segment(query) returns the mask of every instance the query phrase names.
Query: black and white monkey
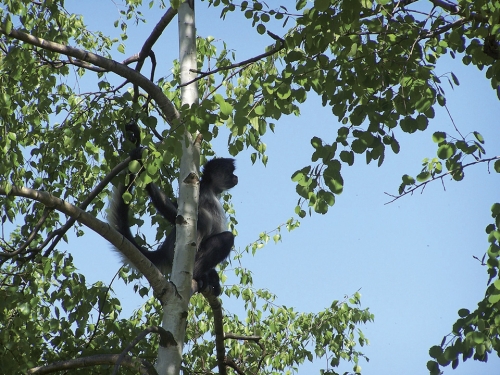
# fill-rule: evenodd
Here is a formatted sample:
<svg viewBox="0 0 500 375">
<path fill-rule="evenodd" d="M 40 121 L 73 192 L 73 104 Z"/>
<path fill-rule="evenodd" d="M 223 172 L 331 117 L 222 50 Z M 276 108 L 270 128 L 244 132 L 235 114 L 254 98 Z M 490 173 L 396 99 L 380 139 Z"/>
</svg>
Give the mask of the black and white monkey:
<svg viewBox="0 0 500 375">
<path fill-rule="evenodd" d="M 215 158 L 205 164 L 200 184 L 197 229 L 197 243 L 198 247 L 195 260 L 193 277 L 197 282 L 199 291 L 211 288 L 214 295 L 219 296 L 221 292 L 220 280 L 215 267 L 227 258 L 234 243 L 234 237 L 231 232 L 227 231 L 226 216 L 219 199 L 221 194 L 237 185 L 238 177 L 234 174 L 235 168 L 234 159 L 228 158 Z M 170 272 L 173 261 L 176 236 L 175 226 L 162 245 L 156 251 L 149 251 L 137 244 L 131 232 L 128 217 L 129 205 L 124 202 L 122 195 L 129 187 L 122 185 L 114 191 L 110 210 L 109 222 L 144 255 L 164 273 Z M 146 189 L 157 211 L 169 222 L 174 225 L 177 214 L 177 206 L 153 183 L 147 185 Z M 122 253 L 123 263 L 129 263 Z"/>
</svg>

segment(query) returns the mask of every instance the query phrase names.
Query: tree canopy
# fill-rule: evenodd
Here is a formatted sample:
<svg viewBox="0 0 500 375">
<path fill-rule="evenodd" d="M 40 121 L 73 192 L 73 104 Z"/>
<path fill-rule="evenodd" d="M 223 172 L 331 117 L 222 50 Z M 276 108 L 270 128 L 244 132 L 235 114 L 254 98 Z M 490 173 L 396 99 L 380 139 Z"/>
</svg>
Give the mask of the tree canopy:
<svg viewBox="0 0 500 375">
<path fill-rule="evenodd" d="M 399 137 L 427 130 L 438 108 L 447 106 L 444 85 L 459 86 L 459 80 L 453 72 L 437 76 L 436 67 L 444 57 L 459 60 L 470 69 L 481 69 L 491 85 L 491 94 L 500 98 L 500 1 L 361 1 L 297 0 L 295 4 L 212 0 L 205 2 L 220 10 L 220 23 L 241 11 L 263 44 L 261 54 L 239 61 L 231 47 L 209 36 L 196 36 L 196 69 L 191 68 L 192 81 L 181 80 L 182 63 L 174 60 L 172 72 L 154 51 L 172 43 L 163 36 L 178 16 L 180 1 L 122 1 L 115 22 L 119 38 L 86 28 L 84 17 L 74 13 L 63 0 L 23 1 L 2 0 L 0 14 L 0 195 L 2 207 L 0 337 L 0 367 L 7 373 L 46 373 L 68 369 L 98 373 L 119 363 L 123 373 L 153 373 L 158 347 L 185 346 L 181 366 L 184 373 L 279 373 L 296 371 L 305 360 L 323 359 L 325 374 L 336 374 L 350 362 L 347 372 L 360 373 L 364 346 L 368 341 L 361 329 L 374 315 L 361 305 L 361 293 L 333 300 L 325 310 L 313 314 L 277 304 L 273 292 L 253 287 L 252 272 L 240 262 L 270 240 L 281 241 L 281 229 L 294 230 L 307 215 L 328 214 L 344 189 L 345 168 L 364 163 L 382 166 L 387 155 L 400 153 Z M 224 289 L 224 294 L 241 302 L 245 316 L 222 309 L 220 301 L 209 293 L 194 295 L 189 302 L 185 338 L 160 327 L 162 313 L 174 308 L 177 289 L 154 270 L 142 270 L 155 294 L 127 319 L 120 316 L 121 302 L 112 294 L 112 286 L 100 281 L 89 285 L 73 264 L 69 232 L 82 236 L 91 229 L 125 253 L 136 250 L 105 222 L 108 198 L 114 186 L 124 181 L 127 170 L 136 174 L 136 192 L 128 196 L 134 212 L 133 224 L 141 226 L 147 216 L 158 229 L 156 239 L 161 242 L 170 229 L 149 204 L 143 187 L 155 182 L 173 199 L 180 163 L 190 136 L 200 146 L 202 162 L 216 153 L 211 144 L 220 136 L 227 136 L 227 152 L 234 157 L 248 149 L 252 163 L 268 163 L 265 140 L 286 115 L 300 116 L 303 104 L 315 97 L 332 113 L 332 136 L 328 139 L 315 136 L 305 142 L 314 148 L 309 165 L 297 165 L 293 175 L 297 196 L 294 216 L 270 235 L 264 232 L 257 241 L 235 253 L 231 264 L 239 283 Z M 429 374 L 439 374 L 448 364 L 454 368 L 469 358 L 487 362 L 489 354 L 500 354 L 500 282 L 499 275 L 500 203 L 491 202 L 492 221 L 485 230 L 490 245 L 482 260 L 490 280 L 474 312 L 463 308 L 449 335 L 430 349 Z M 393 201 L 447 178 L 462 181 L 468 168 L 485 164 L 492 173 L 500 173 L 500 156 L 486 156 L 483 136 L 478 131 L 463 135 L 457 126 L 453 134 L 438 130 L 432 134 L 437 156 L 425 159 L 419 172 L 404 175 Z M 143 10 L 149 6 L 159 12 L 148 35 L 140 35 L 141 51 L 118 62 L 133 34 L 133 25 L 146 21 Z M 145 298 L 149 291 L 140 275 L 122 267 L 116 274 Z M 135 147 L 126 129 L 131 122 L 140 126 L 141 162 L 130 157 Z M 222 198 L 232 232 L 236 232 L 237 220 L 229 194 Z M 200 99 L 187 106 L 181 95 L 182 88 L 196 86 Z M 139 232 L 138 242 L 147 244 Z"/>
</svg>

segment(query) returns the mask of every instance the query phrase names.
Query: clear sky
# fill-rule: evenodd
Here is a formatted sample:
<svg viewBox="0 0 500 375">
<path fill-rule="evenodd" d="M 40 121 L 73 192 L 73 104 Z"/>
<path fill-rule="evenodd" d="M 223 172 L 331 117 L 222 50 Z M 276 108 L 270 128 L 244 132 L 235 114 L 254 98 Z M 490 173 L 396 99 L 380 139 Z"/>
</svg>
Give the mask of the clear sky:
<svg viewBox="0 0 500 375">
<path fill-rule="evenodd" d="M 491 221 L 490 206 L 499 199 L 500 176 L 489 172 L 485 163 L 466 169 L 464 181 L 457 183 L 446 179 L 430 184 L 426 189 L 387 205 L 389 198 L 384 192 L 396 194 L 403 174 L 417 175 L 420 170 L 422 158 L 436 156 L 436 148 L 431 139 L 433 131 L 444 131 L 456 136 L 447 110 L 437 107 L 437 114 L 426 131 L 411 135 L 395 133 L 402 149 L 399 155 L 387 154 L 383 166 L 366 165 L 363 155 L 357 155 L 354 167 L 343 166 L 344 191 L 327 215 L 314 215 L 301 220 L 301 227 L 290 234 L 283 231 L 283 242 L 268 245 L 254 256 L 245 255 L 241 262 L 254 273 L 254 286 L 268 289 L 279 296 L 276 302 L 306 312 L 316 312 L 329 306 L 331 302 L 360 290 L 363 304 L 375 314 L 375 322 L 361 327 L 371 344 L 361 350 L 370 358 L 370 363 L 360 362 L 364 374 L 407 375 L 427 374 L 428 348 L 440 343 L 443 336 L 449 333 L 460 308 L 474 309 L 484 294 L 487 278 L 486 270 L 472 256 L 482 257 L 488 246 L 485 228 Z M 260 232 L 272 230 L 292 216 L 298 198 L 290 174 L 309 163 L 313 150 L 309 141 L 312 136 L 320 136 L 326 143 L 335 140 L 339 124 L 328 108 L 321 107 L 321 101 L 309 92 L 308 101 L 301 107 L 301 117 L 282 117 L 277 123 L 275 134 L 268 132 L 264 137 L 269 158 L 268 166 L 252 165 L 247 151 L 237 156 L 237 172 L 240 183 L 232 191 L 239 235 L 236 239 L 236 248 L 240 250 L 258 238 Z M 500 149 L 499 102 L 482 72 L 447 58 L 436 67 L 438 74 L 454 72 L 462 84 L 454 89 L 444 83 L 450 115 L 463 135 L 477 130 L 485 137 L 487 156 L 497 155 Z M 220 9 L 207 8 L 206 3 L 197 3 L 197 25 L 199 36 L 211 35 L 226 42 L 240 61 L 261 53 L 272 40 L 253 31 L 250 22 L 236 12 L 223 21 L 219 20 Z M 118 259 L 107 242 L 89 231 L 82 238 L 73 238 L 64 250 L 71 252 L 77 266 L 90 282 L 101 280 L 109 282 L 119 267 Z M 110 1 L 66 1 L 69 9 L 83 15 L 91 30 L 117 36 L 121 32 L 112 26 L 118 17 L 117 6 Z M 175 21 L 154 48 L 158 62 L 156 77 L 169 74 L 173 59 L 177 57 L 177 25 Z M 157 9 L 150 13 L 144 9 L 148 23 L 137 29 L 129 28 L 125 56 L 115 51 L 112 57 L 119 61 L 138 51 L 161 15 Z M 493 352 L 487 365 L 469 360 L 454 371 L 448 366 L 444 374 L 471 374 L 499 375 L 500 361 Z M 116 285 L 115 290 L 128 312 L 140 306 L 142 300 L 135 296 L 131 286 Z M 222 135 L 213 143 L 217 156 L 227 156 L 227 136 Z M 240 309 L 240 304 L 221 295 L 225 310 Z M 80 82 L 83 91 L 96 88 L 84 84 L 95 73 L 89 72 Z M 324 363 L 301 367 L 299 373 L 309 373 Z M 271 26 L 270 31 L 282 36 L 280 28 Z M 295 2 L 285 1 L 290 10 Z M 341 369 L 350 370 L 349 364 Z"/>
</svg>

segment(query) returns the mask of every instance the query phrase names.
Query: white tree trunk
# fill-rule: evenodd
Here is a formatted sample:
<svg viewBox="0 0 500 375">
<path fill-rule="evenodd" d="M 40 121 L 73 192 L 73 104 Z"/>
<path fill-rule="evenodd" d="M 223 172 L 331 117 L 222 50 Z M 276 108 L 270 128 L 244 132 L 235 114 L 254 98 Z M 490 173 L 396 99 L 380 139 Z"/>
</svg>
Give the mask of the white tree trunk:
<svg viewBox="0 0 500 375">
<path fill-rule="evenodd" d="M 177 289 L 178 294 L 174 294 L 165 307 L 162 325 L 166 331 L 172 333 L 175 342 L 169 342 L 167 346 L 160 346 L 156 368 L 158 374 L 178 375 L 180 371 L 189 301 L 191 294 L 191 289 L 194 261 L 197 249 L 197 223 L 199 188 L 199 170 L 200 150 L 199 139 L 194 143 L 191 135 L 186 131 L 184 135 L 183 150 L 180 167 L 179 184 L 178 214 L 185 219 L 176 225 L 176 238 L 175 253 L 172 270 L 171 281 Z M 196 36 L 194 6 L 194 0 L 183 1 L 178 11 L 180 79 L 182 84 L 196 78 L 196 73 L 191 73 L 189 69 L 196 69 Z M 181 88 L 182 105 L 187 104 L 191 105 L 198 102 L 197 83 Z"/>
</svg>

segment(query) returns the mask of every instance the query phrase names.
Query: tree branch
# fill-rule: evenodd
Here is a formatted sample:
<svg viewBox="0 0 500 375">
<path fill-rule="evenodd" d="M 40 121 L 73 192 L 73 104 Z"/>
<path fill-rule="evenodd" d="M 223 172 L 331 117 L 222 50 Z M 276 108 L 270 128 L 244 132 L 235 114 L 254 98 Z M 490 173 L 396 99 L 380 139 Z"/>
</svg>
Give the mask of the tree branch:
<svg viewBox="0 0 500 375">
<path fill-rule="evenodd" d="M 437 7 L 439 7 L 448 11 L 452 14 L 457 14 L 461 16 L 464 16 L 463 11 L 458 5 L 449 3 L 449 2 L 441 0 L 430 0 L 433 5 Z M 483 16 L 477 13 L 471 12 L 469 16 L 467 18 L 471 20 L 474 20 L 479 22 L 486 23 L 488 22 L 488 17 Z"/>
<path fill-rule="evenodd" d="M 385 194 L 393 198 L 393 199 L 385 203 L 385 205 L 392 203 L 406 195 L 411 194 L 415 191 L 421 187 L 424 189 L 428 183 L 441 179 L 441 180 L 444 185 L 443 178 L 446 176 L 462 170 L 467 167 L 477 164 L 485 162 L 490 162 L 494 160 L 499 160 L 500 156 L 496 156 L 488 159 L 479 160 L 463 165 L 460 167 L 450 170 L 443 174 L 435 176 L 428 180 L 422 183 L 414 185 L 413 187 L 405 191 L 399 195 L 395 195 L 385 192 L 383 193 Z"/>
<path fill-rule="evenodd" d="M 116 375 L 123 361 L 128 358 L 127 353 L 133 349 L 137 344 L 151 332 L 156 333 L 160 335 L 160 346 L 165 347 L 169 345 L 176 345 L 175 341 L 171 333 L 158 326 L 152 326 L 147 328 L 138 334 L 134 339 L 121 353 L 116 361 L 112 375 Z"/>
<path fill-rule="evenodd" d="M 44 222 L 46 221 L 49 215 L 52 210 L 46 207 L 43 212 L 42 216 L 35 226 L 35 227 L 24 244 L 23 244 L 16 250 L 12 252 L 4 252 L 0 253 L 0 265 L 4 263 L 8 258 L 11 258 L 19 254 L 25 250 L 34 239 L 36 235 L 39 231 Z"/>
<path fill-rule="evenodd" d="M 138 63 L 135 69 L 138 73 L 141 69 L 145 59 L 151 51 L 153 46 L 159 38 L 164 30 L 169 24 L 172 20 L 177 14 L 177 9 L 169 8 L 156 25 L 150 35 L 146 40 L 138 55 Z"/>
<path fill-rule="evenodd" d="M 219 370 L 219 375 L 226 375 L 227 373 L 225 359 L 226 359 L 224 341 L 223 320 L 223 316 L 221 303 L 219 299 L 210 292 L 212 291 L 207 291 L 202 294 L 208 302 L 212 310 L 214 318 L 214 329 L 216 342 L 216 352 L 217 362 Z"/>
<path fill-rule="evenodd" d="M 259 336 L 249 336 L 233 334 L 231 333 L 226 333 L 224 339 L 232 339 L 241 340 L 252 341 L 256 343 L 260 348 L 262 352 L 261 357 L 257 366 L 256 373 L 259 373 L 260 369 L 261 366 L 266 354 L 265 346 L 261 343 L 261 339 L 263 339 Z"/>
<path fill-rule="evenodd" d="M 0 26 L 0 33 L 40 48 L 72 57 L 105 69 L 121 76 L 144 89 L 157 103 L 167 122 L 172 126 L 176 120 L 178 120 L 180 116 L 173 104 L 164 94 L 160 88 L 141 74 L 125 65 L 84 50 L 79 49 L 42 39 L 15 29 L 13 29 L 8 33 Z"/>
<path fill-rule="evenodd" d="M 212 75 L 220 71 L 227 70 L 251 64 L 260 60 L 264 58 L 272 55 L 280 51 L 285 48 L 285 42 L 282 38 L 271 32 L 267 30 L 267 34 L 272 38 L 278 41 L 278 44 L 271 50 L 267 52 L 247 60 L 237 63 L 215 69 L 207 72 L 203 72 L 198 70 L 190 70 L 190 71 L 201 75 L 188 82 L 178 86 L 181 87 L 186 86 L 203 78 L 209 75 Z"/>
<path fill-rule="evenodd" d="M 85 210 L 88 206 L 98 194 L 100 194 L 107 184 L 123 170 L 127 167 L 131 160 L 131 157 L 128 157 L 122 162 L 113 168 L 103 180 L 94 188 L 83 202 L 78 206 L 81 210 Z M 44 254 L 44 256 L 48 256 L 59 242 L 65 234 L 73 225 L 76 221 L 76 219 L 72 218 L 67 221 L 65 225 L 51 233 L 48 237 L 44 242 L 43 246 L 49 242 L 52 238 L 57 237 L 51 245 Z"/>
<path fill-rule="evenodd" d="M 237 374 L 241 375 L 245 375 L 245 374 L 238 366 L 233 360 L 228 358 L 229 359 L 226 359 L 224 363 L 228 366 L 232 368 Z"/>
<path fill-rule="evenodd" d="M 136 72 L 140 72 L 147 56 L 150 56 L 152 61 L 152 68 L 150 80 L 153 81 L 154 77 L 154 73 L 156 65 L 156 59 L 152 49 L 153 46 L 159 38 L 166 27 L 169 25 L 173 18 L 177 13 L 177 9 L 169 8 L 159 21 L 155 26 L 152 32 L 143 45 L 140 52 L 137 55 L 137 60 L 138 62 L 135 68 Z M 137 102 L 138 94 L 138 86 L 134 83 L 134 98 Z M 147 107 L 148 101 L 146 104 L 146 109 Z M 149 96 L 148 99 L 149 102 Z"/>
<path fill-rule="evenodd" d="M 96 232 L 115 246 L 119 248 L 123 253 L 146 278 L 152 287 L 156 297 L 159 298 L 162 303 L 166 303 L 167 297 L 175 294 L 175 289 L 165 278 L 161 272 L 138 250 L 130 242 L 111 226 L 77 207 L 59 198 L 53 196 L 47 192 L 23 187 L 19 187 L 13 186 L 8 192 L 4 187 L 0 187 L 0 195 L 12 195 L 31 199 L 40 202 L 50 209 L 54 209 L 67 215 Z"/>
<path fill-rule="evenodd" d="M 28 370 L 28 374 L 34 374 L 38 375 L 70 370 L 101 365 L 114 365 L 120 356 L 116 354 L 101 354 L 98 355 L 63 361 L 61 361 L 44 366 L 36 367 Z M 158 374 L 152 365 L 144 359 L 135 359 L 128 356 L 123 360 L 123 365 L 130 368 L 138 370 L 140 375 L 158 375 Z"/>
</svg>

